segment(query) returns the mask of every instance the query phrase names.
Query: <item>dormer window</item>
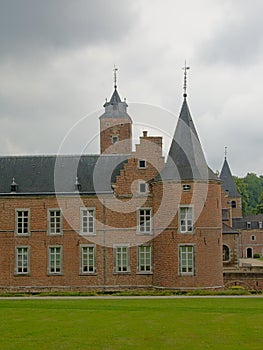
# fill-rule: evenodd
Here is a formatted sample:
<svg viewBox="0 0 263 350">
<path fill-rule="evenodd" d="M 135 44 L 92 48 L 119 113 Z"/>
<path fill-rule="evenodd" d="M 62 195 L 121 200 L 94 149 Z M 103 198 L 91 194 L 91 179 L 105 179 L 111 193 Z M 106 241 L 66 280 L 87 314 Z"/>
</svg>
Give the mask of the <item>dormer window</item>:
<svg viewBox="0 0 263 350">
<path fill-rule="evenodd" d="M 81 183 L 80 185 L 79 181 L 77 176 L 76 179 L 74 186 L 75 192 L 79 192 L 81 189 Z"/>
<path fill-rule="evenodd" d="M 262 221 L 259 221 L 258 224 L 259 229 L 262 229 L 263 228 L 262 223 Z"/>
<path fill-rule="evenodd" d="M 146 162 L 147 161 L 143 159 L 139 159 L 138 162 L 138 168 L 141 169 L 145 169 L 147 164 Z"/>
<path fill-rule="evenodd" d="M 251 229 L 251 222 L 247 222 L 247 226 L 246 224 L 247 228 L 247 229 Z"/>
<path fill-rule="evenodd" d="M 13 176 L 12 182 L 10 186 L 10 189 L 11 193 L 16 193 L 18 188 L 18 186 L 16 182 L 15 183 L 15 179 Z"/>
</svg>

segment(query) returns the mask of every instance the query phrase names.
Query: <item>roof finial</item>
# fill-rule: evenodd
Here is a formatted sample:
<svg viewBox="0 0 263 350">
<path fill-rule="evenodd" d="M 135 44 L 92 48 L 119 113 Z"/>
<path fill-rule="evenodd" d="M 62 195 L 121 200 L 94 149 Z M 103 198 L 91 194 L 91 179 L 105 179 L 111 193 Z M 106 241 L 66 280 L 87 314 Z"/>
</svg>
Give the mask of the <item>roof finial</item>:
<svg viewBox="0 0 263 350">
<path fill-rule="evenodd" d="M 225 146 L 225 153 L 224 151 L 225 155 L 225 160 L 227 157 L 227 153 L 228 149 L 227 151 L 227 146 Z"/>
<path fill-rule="evenodd" d="M 191 67 L 187 66 L 186 61 L 185 59 L 185 65 L 182 69 L 184 70 L 184 87 L 183 85 L 184 92 L 183 97 L 186 98 L 187 96 L 187 92 L 186 94 L 187 88 L 187 70 L 191 69 L 189 68 Z"/>
<path fill-rule="evenodd" d="M 113 68 L 114 76 L 114 89 L 117 89 L 117 73 L 118 69 L 114 63 L 114 70 Z"/>
</svg>

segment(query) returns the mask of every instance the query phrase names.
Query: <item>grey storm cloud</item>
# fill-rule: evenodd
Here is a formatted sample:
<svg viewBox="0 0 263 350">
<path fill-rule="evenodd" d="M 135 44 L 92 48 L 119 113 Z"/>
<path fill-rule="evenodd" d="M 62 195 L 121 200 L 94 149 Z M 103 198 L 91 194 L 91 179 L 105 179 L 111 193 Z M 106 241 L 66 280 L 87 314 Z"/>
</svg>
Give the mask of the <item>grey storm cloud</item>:
<svg viewBox="0 0 263 350">
<path fill-rule="evenodd" d="M 34 50 L 45 50 L 75 48 L 81 46 L 96 45 L 107 42 L 111 43 L 121 38 L 128 32 L 133 20 L 133 9 L 131 1 L 124 1 L 118 0 L 110 1 L 98 0 L 94 1 L 90 0 L 80 0 L 76 1 L 68 0 L 0 0 L 0 56 L 13 55 L 17 52 L 33 54 Z"/>
<path fill-rule="evenodd" d="M 235 65 L 247 65 L 257 63 L 263 52 L 263 38 L 262 34 L 263 28 L 262 16 L 263 10 L 263 2 L 260 0 L 253 0 L 252 2 L 244 0 L 233 0 L 229 2 L 225 2 L 230 6 L 226 8 L 225 16 L 226 18 L 218 24 L 215 31 L 210 39 L 202 44 L 197 54 L 199 61 L 211 63 L 221 63 Z"/>
</svg>

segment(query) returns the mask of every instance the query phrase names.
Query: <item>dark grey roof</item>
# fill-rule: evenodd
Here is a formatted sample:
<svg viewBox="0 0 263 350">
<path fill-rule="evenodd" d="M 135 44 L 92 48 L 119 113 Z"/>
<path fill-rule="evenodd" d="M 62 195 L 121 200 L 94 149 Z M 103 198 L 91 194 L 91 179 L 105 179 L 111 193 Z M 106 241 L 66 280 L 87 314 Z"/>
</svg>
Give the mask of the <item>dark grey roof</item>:
<svg viewBox="0 0 263 350">
<path fill-rule="evenodd" d="M 222 225 L 222 233 L 225 234 L 238 234 L 239 232 L 233 228 L 229 226 L 224 223 Z"/>
<path fill-rule="evenodd" d="M 226 193 L 228 193 L 230 197 L 241 197 L 237 189 L 234 181 L 232 175 L 231 171 L 226 158 L 225 158 L 224 162 L 220 175 L 220 179 L 221 179 L 223 183 L 222 182 L 223 189 L 224 189 Z"/>
<path fill-rule="evenodd" d="M 250 229 L 260 229 L 262 230 L 259 223 L 262 223 L 263 221 L 263 214 L 255 214 L 253 215 L 247 215 L 242 218 L 233 218 L 232 223 L 234 228 L 239 229 L 247 229 L 247 223 L 250 222 Z"/>
<path fill-rule="evenodd" d="M 122 118 L 131 119 L 127 112 L 127 108 L 128 106 L 126 102 L 127 101 L 121 101 L 121 99 L 118 93 L 117 88 L 115 88 L 111 98 L 110 101 L 105 103 L 104 105 L 105 111 L 100 117 L 100 119 L 105 118 Z"/>
<path fill-rule="evenodd" d="M 17 194 L 41 194 L 62 192 L 71 193 L 75 190 L 74 186 L 76 182 L 76 178 L 81 187 L 80 192 L 89 193 L 112 192 L 111 185 L 127 160 L 130 155 L 96 155 L 66 156 L 60 155 L 58 156 L 14 156 L 0 157 L 0 194 L 10 194 L 10 187 L 13 177 L 18 187 Z"/>
<path fill-rule="evenodd" d="M 187 104 L 186 98 L 184 98 L 183 104 L 181 110 L 167 160 L 164 168 L 155 180 L 161 180 L 159 179 L 168 180 L 219 180 L 207 165 L 199 139 Z"/>
</svg>

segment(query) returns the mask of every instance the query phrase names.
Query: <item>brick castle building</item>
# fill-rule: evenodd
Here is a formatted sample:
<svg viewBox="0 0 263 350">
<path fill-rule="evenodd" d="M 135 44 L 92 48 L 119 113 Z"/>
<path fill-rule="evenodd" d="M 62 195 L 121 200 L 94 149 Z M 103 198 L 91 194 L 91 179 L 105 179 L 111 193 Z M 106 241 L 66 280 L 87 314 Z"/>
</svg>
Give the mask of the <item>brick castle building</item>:
<svg viewBox="0 0 263 350">
<path fill-rule="evenodd" d="M 194 123 L 189 110 L 186 91 L 167 159 L 163 157 L 161 136 L 149 136 L 145 130 L 133 152 L 132 147 L 132 119 L 127 112 L 127 102 L 121 100 L 115 83 L 112 98 L 104 104 L 105 111 L 100 118 L 100 155 L 14 156 L 0 157 L 0 286 L 2 290 L 109 290 L 125 288 L 154 288 L 189 289 L 223 288 L 222 203 L 224 208 L 223 217 L 229 215 L 228 200 L 224 202 L 225 196 L 221 181 L 207 165 Z M 225 229 L 232 226 L 229 221 L 224 221 Z M 240 202 L 237 197 L 237 209 Z"/>
</svg>

